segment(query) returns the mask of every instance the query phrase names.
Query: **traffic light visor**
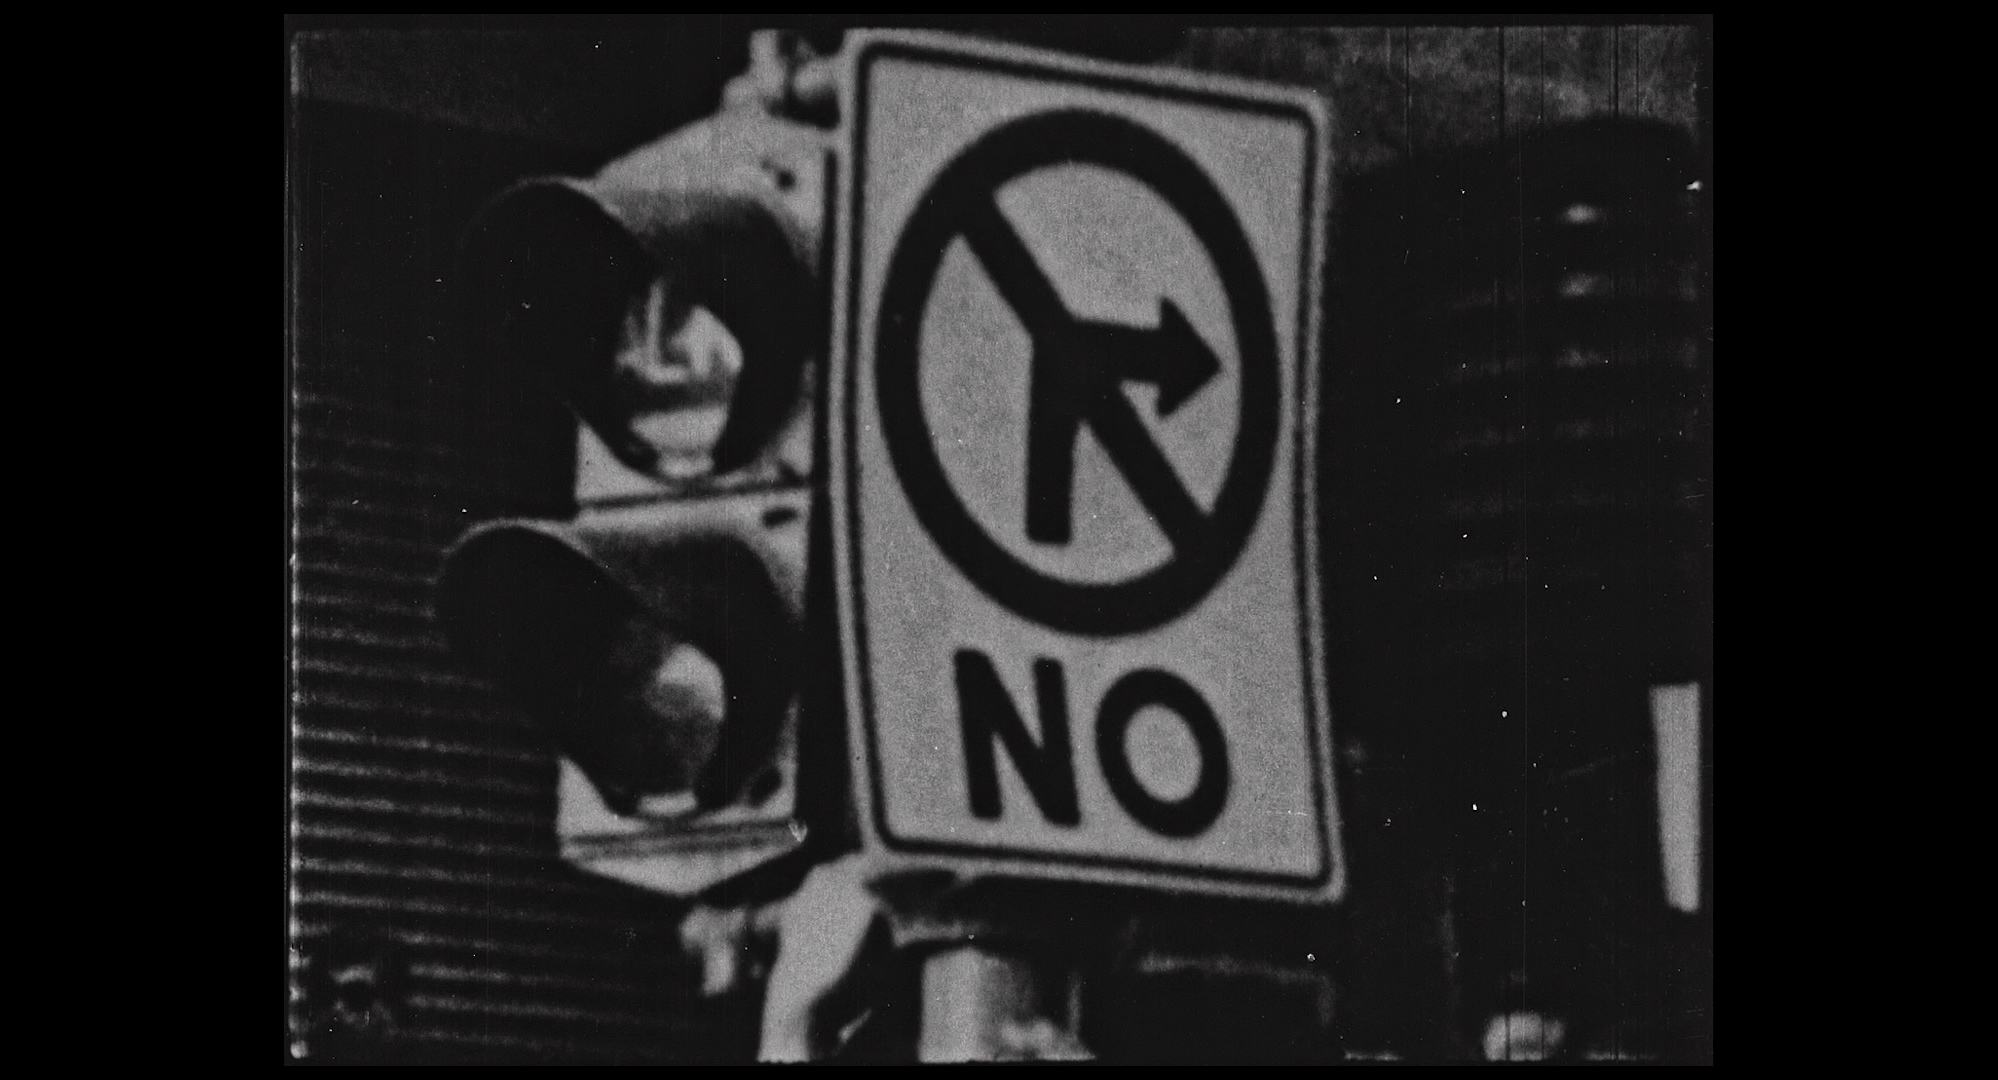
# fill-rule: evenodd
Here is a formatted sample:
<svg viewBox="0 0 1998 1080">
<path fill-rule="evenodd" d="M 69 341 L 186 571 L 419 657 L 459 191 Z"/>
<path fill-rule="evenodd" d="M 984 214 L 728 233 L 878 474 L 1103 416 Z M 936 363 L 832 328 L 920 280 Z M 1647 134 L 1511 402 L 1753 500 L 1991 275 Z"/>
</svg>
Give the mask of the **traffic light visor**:
<svg viewBox="0 0 1998 1080">
<path fill-rule="evenodd" d="M 480 348 L 543 376 L 625 465 L 670 483 L 733 470 L 759 455 L 797 406 L 802 368 L 818 341 L 820 298 L 798 243 L 763 201 L 727 191 L 654 190 L 567 179 L 545 179 L 524 183 L 491 202 L 468 232 L 464 254 L 468 317 Z"/>
<path fill-rule="evenodd" d="M 690 793 L 702 809 L 726 804 L 771 764 L 789 703 L 795 630 L 760 560 L 726 536 L 660 539 L 640 528 L 532 521 L 495 523 L 472 531 L 448 556 L 438 588 L 438 617 L 455 654 L 545 727 L 562 753 L 582 767 L 613 810 L 630 815 L 647 796 Z"/>
</svg>

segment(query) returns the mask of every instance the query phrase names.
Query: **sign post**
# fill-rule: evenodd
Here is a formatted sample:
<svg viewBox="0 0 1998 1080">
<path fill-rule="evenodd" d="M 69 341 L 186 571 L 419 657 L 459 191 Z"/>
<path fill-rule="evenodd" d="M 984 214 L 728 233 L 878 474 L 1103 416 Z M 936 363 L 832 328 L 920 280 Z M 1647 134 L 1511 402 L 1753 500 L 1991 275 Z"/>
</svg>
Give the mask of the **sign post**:
<svg viewBox="0 0 1998 1080">
<path fill-rule="evenodd" d="M 1319 287 L 1329 174 L 1323 107 L 1308 93 L 923 35 L 865 34 L 848 52 L 832 355 L 827 388 L 829 472 L 847 709 L 864 845 L 885 870 L 947 870 L 961 877 L 1058 879 L 1311 904 L 1336 902 L 1344 887 L 1325 688 L 1314 504 Z"/>
</svg>

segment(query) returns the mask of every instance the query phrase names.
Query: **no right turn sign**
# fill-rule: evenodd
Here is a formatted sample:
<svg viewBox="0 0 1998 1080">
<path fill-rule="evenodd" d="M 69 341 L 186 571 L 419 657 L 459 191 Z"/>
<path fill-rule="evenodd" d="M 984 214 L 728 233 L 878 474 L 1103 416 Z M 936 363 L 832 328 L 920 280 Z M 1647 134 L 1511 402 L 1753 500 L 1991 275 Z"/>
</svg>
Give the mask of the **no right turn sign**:
<svg viewBox="0 0 1998 1080">
<path fill-rule="evenodd" d="M 1343 889 L 1313 542 L 1316 324 L 1327 176 L 1324 118 L 1311 95 L 926 36 L 868 35 L 851 51 L 830 386 L 831 481 L 850 724 L 870 848 L 889 863 L 1330 901 Z"/>
</svg>

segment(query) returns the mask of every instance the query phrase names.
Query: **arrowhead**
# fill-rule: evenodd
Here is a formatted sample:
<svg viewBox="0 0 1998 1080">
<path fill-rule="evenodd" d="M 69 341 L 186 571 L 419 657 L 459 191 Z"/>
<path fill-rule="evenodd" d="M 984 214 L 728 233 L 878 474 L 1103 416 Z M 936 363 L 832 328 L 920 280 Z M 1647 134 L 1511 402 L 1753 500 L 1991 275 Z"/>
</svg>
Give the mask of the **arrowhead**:
<svg viewBox="0 0 1998 1080">
<path fill-rule="evenodd" d="M 1157 407 L 1160 417 L 1169 416 L 1200 390 L 1207 382 L 1220 373 L 1221 367 L 1219 360 L 1170 299 L 1160 300 L 1160 322 L 1155 334 L 1158 349 L 1153 361 L 1159 393 Z"/>
</svg>

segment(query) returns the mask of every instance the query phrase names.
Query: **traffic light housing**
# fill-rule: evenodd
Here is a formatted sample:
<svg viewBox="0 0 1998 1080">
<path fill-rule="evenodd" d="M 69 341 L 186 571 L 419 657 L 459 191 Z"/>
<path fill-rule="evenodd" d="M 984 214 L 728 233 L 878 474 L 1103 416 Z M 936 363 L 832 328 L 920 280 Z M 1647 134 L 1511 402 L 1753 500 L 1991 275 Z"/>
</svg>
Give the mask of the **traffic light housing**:
<svg viewBox="0 0 1998 1080">
<path fill-rule="evenodd" d="M 447 555 L 437 588 L 437 615 L 456 656 L 544 729 L 561 758 L 556 826 L 565 859 L 581 867 L 665 892 L 689 894 L 802 847 L 807 833 L 798 796 L 798 723 L 808 644 L 805 593 L 811 501 L 811 367 L 825 337 L 818 249 L 828 162 L 824 131 L 737 109 L 688 127 L 608 165 L 592 179 L 532 179 L 501 194 L 473 222 L 461 258 L 473 361 L 561 398 L 579 419 L 574 519 L 497 521 L 472 528 Z"/>
<path fill-rule="evenodd" d="M 440 618 L 456 655 L 541 726 L 564 759 L 557 823 L 565 857 L 579 866 L 668 891 L 691 891 L 798 845 L 797 730 L 804 633 L 805 491 L 793 488 L 658 501 L 587 511 L 572 521 L 500 521 L 474 528 L 448 555 L 437 598 Z"/>
</svg>

